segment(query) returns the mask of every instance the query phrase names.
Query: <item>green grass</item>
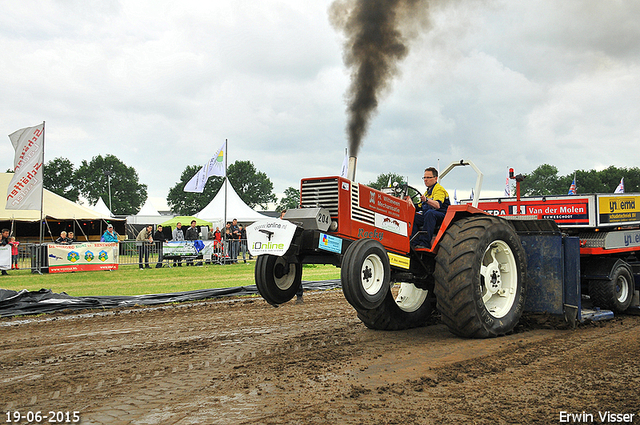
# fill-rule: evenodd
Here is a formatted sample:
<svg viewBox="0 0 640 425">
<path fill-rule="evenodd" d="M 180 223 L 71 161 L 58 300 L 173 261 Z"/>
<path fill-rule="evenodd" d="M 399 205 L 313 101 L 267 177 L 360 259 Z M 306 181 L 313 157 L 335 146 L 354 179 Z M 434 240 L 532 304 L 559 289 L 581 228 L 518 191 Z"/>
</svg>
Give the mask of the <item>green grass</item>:
<svg viewBox="0 0 640 425">
<path fill-rule="evenodd" d="M 73 296 L 124 295 L 134 295 L 168 293 L 203 289 L 220 288 L 253 285 L 255 261 L 232 265 L 206 265 L 202 267 L 181 267 L 139 270 L 137 265 L 120 266 L 118 271 L 104 271 L 44 274 L 43 275 L 33 274 L 28 270 L 9 270 L 9 276 L 0 277 L 0 288 L 18 291 L 24 289 L 35 291 L 42 289 L 50 289 L 56 293 L 64 292 Z M 302 280 L 315 281 L 340 278 L 340 269 L 330 265 L 304 265 Z"/>
</svg>

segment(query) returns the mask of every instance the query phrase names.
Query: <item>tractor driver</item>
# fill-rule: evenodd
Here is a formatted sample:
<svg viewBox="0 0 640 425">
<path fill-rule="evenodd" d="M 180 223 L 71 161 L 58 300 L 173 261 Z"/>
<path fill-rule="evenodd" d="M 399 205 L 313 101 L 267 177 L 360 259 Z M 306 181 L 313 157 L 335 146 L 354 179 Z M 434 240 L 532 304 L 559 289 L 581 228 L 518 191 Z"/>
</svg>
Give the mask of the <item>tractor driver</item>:
<svg viewBox="0 0 640 425">
<path fill-rule="evenodd" d="M 421 197 L 421 202 L 416 206 L 416 210 L 412 232 L 412 245 L 417 248 L 431 248 L 431 242 L 437 222 L 442 221 L 450 204 L 449 196 L 446 190 L 437 182 L 438 178 L 438 170 L 432 166 L 424 170 L 423 180 L 427 190 Z M 425 233 L 420 233 L 414 240 L 414 236 L 421 230 Z M 411 202 L 410 198 L 406 199 Z"/>
</svg>

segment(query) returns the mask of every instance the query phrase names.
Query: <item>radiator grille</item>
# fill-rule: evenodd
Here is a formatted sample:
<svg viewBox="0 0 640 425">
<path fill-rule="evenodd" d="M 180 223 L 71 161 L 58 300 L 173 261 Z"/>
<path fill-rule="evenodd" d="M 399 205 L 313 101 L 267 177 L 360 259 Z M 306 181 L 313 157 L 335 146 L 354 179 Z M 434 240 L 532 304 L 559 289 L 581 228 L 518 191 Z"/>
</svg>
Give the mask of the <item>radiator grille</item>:
<svg viewBox="0 0 640 425">
<path fill-rule="evenodd" d="M 325 180 L 307 180 L 302 182 L 301 189 L 301 208 L 309 208 L 320 207 L 328 209 L 332 218 L 338 215 L 338 179 L 327 179 Z"/>
<path fill-rule="evenodd" d="M 367 223 L 371 225 L 375 225 L 375 216 L 374 212 L 365 209 L 359 206 L 359 184 L 352 184 L 351 199 L 351 207 L 352 219 Z"/>
</svg>

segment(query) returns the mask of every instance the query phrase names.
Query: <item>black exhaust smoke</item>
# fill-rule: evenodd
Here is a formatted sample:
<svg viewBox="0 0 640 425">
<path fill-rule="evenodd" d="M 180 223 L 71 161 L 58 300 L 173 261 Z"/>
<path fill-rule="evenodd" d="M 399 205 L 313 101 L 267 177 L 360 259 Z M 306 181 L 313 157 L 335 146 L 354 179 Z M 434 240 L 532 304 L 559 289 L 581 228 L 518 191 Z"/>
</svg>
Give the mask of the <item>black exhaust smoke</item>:
<svg viewBox="0 0 640 425">
<path fill-rule="evenodd" d="M 418 30 L 427 26 L 429 22 L 428 15 L 429 0 L 336 0 L 329 9 L 330 20 L 333 26 L 346 35 L 344 61 L 351 72 L 351 84 L 346 95 L 348 118 L 347 131 L 349 156 L 356 158 L 363 139 L 367 132 L 370 119 L 376 110 L 381 96 L 398 73 L 398 64 L 408 53 L 408 42 L 418 34 Z M 355 169 L 351 173 L 355 176 Z"/>
</svg>

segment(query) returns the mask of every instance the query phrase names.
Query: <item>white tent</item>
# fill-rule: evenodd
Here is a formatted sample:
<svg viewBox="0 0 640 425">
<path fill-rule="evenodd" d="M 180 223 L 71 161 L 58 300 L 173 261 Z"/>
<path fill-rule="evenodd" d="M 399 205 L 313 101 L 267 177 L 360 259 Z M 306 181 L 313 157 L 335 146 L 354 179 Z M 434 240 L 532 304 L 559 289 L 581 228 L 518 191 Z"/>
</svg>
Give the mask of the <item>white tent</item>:
<svg viewBox="0 0 640 425">
<path fill-rule="evenodd" d="M 146 225 L 149 224 L 156 225 L 161 223 L 167 220 L 167 216 L 161 215 L 153 205 L 148 197 L 146 201 L 142 207 L 140 211 L 135 215 L 127 216 L 127 224 L 142 224 Z"/>
<path fill-rule="evenodd" d="M 101 215 L 107 217 L 113 217 L 113 215 L 101 197 L 99 199 L 94 206 L 90 207 L 95 211 L 97 212 Z"/>
<path fill-rule="evenodd" d="M 261 219 L 268 218 L 267 216 L 255 211 L 251 208 L 241 199 L 226 178 L 224 184 L 227 188 L 227 210 L 226 217 L 228 222 L 235 218 L 244 225 L 249 224 Z M 217 227 L 223 228 L 225 215 L 225 186 L 222 186 L 219 191 L 211 202 L 202 210 L 195 215 L 196 217 L 213 222 L 214 228 Z"/>
<path fill-rule="evenodd" d="M 141 209 L 137 214 L 139 216 L 159 216 L 160 214 L 157 209 L 153 206 L 149 198 L 148 197 L 145 203 Z"/>
</svg>

